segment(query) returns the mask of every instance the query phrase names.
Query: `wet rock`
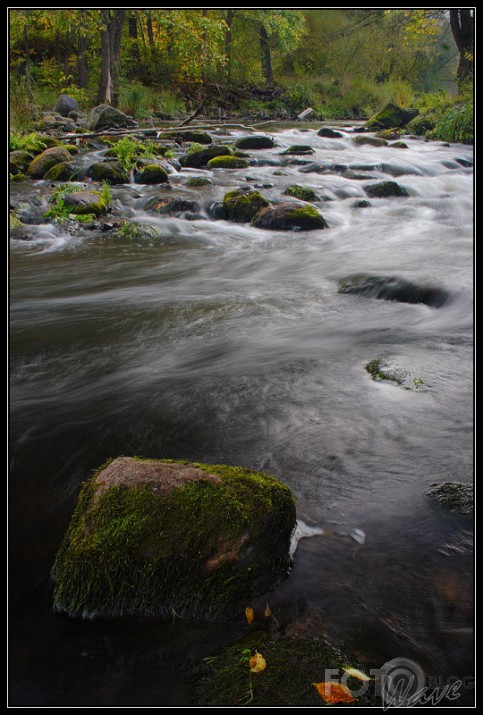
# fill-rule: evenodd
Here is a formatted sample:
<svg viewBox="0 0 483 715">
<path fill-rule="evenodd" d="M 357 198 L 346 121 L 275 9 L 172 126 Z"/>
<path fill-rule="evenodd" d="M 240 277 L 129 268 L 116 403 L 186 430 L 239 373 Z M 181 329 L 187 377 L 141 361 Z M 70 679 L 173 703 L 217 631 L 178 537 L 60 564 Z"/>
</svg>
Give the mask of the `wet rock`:
<svg viewBox="0 0 483 715">
<path fill-rule="evenodd" d="M 241 137 L 235 141 L 235 147 L 239 149 L 267 149 L 272 148 L 275 146 L 274 142 L 272 138 L 266 135 L 248 135 L 250 136 Z"/>
<path fill-rule="evenodd" d="M 409 195 L 408 191 L 395 182 L 391 181 L 387 181 L 365 187 L 365 190 L 369 197 L 374 198 L 403 197 L 408 197 Z"/>
<path fill-rule="evenodd" d="M 249 166 L 248 162 L 244 159 L 233 156 L 218 156 L 213 158 L 208 161 L 207 166 L 210 169 L 222 168 L 227 169 L 239 169 L 246 168 Z"/>
<path fill-rule="evenodd" d="M 311 154 L 315 153 L 313 148 L 308 145 L 291 145 L 288 149 L 280 153 L 283 155 L 304 155 Z"/>
<path fill-rule="evenodd" d="M 361 200 L 356 200 L 351 204 L 351 208 L 363 208 L 370 207 L 371 203 L 370 202 L 366 200 L 360 199 Z"/>
<path fill-rule="evenodd" d="M 311 202 L 318 201 L 321 199 L 317 195 L 311 188 L 303 186 L 297 185 L 289 185 L 282 194 L 296 198 L 300 200 Z"/>
<path fill-rule="evenodd" d="M 194 130 L 180 130 L 174 132 L 162 133 L 162 139 L 170 139 L 178 143 L 189 142 L 194 142 L 199 144 L 208 145 L 212 143 L 213 139 L 208 133 Z"/>
<path fill-rule="evenodd" d="M 57 164 L 70 161 L 71 156 L 67 150 L 62 147 L 53 147 L 45 150 L 34 159 L 30 164 L 27 170 L 27 174 L 32 178 L 37 179 L 42 179 L 49 169 Z"/>
<path fill-rule="evenodd" d="M 109 207 L 108 202 L 101 192 L 92 190 L 83 190 L 71 193 L 64 196 L 64 203 L 69 209 L 72 214 L 82 215 L 89 214 L 101 215 L 107 213 Z"/>
<path fill-rule="evenodd" d="M 252 223 L 255 227 L 274 230 L 311 230 L 328 228 L 328 224 L 321 214 L 311 205 L 302 205 L 295 202 L 283 202 L 275 206 L 262 209 L 253 220 Z"/>
<path fill-rule="evenodd" d="M 321 137 L 334 139 L 337 138 L 343 138 L 343 134 L 328 127 L 322 127 L 317 133 L 317 135 Z"/>
<path fill-rule="evenodd" d="M 462 514 L 473 514 L 474 506 L 474 489 L 472 484 L 463 484 L 459 482 L 444 482 L 438 485 L 434 485 L 426 494 L 437 499 L 442 504 L 447 507 L 452 511 L 456 511 Z"/>
<path fill-rule="evenodd" d="M 295 525 L 295 504 L 289 489 L 273 477 L 237 467 L 135 459 L 121 456 L 101 469 L 83 487 L 69 528 L 57 554 L 52 572 L 55 610 L 72 616 L 91 619 L 130 616 L 171 616 L 173 612 L 184 619 L 221 620 L 239 615 L 252 600 L 274 586 L 288 570 L 290 537 Z"/>
<path fill-rule="evenodd" d="M 211 185 L 214 183 L 207 177 L 191 177 L 186 181 L 186 186 L 196 188 Z"/>
<path fill-rule="evenodd" d="M 231 156 L 231 152 L 230 147 L 223 145 L 212 145 L 204 149 L 186 154 L 180 157 L 179 162 L 182 167 L 198 168 L 206 165 L 212 158 L 219 156 Z"/>
<path fill-rule="evenodd" d="M 54 111 L 58 113 L 64 117 L 70 117 L 69 113 L 72 111 L 79 112 L 79 107 L 75 99 L 66 94 L 61 94 L 58 99 L 55 106 Z"/>
<path fill-rule="evenodd" d="M 161 197 L 152 197 L 145 203 L 145 210 L 155 212 L 161 214 L 179 214 L 187 212 L 197 213 L 200 209 L 198 202 L 181 198 L 171 198 Z"/>
<path fill-rule="evenodd" d="M 137 242 L 149 242 L 155 239 L 159 239 L 162 234 L 159 228 L 150 224 L 134 222 L 126 222 L 115 231 L 113 238 Z"/>
<path fill-rule="evenodd" d="M 363 135 L 360 135 L 352 139 L 353 142 L 359 145 L 368 145 L 376 147 L 388 146 L 388 142 L 384 139 L 376 137 Z"/>
<path fill-rule="evenodd" d="M 165 168 L 157 164 L 147 164 L 138 171 L 136 172 L 135 177 L 136 183 L 143 184 L 158 184 L 168 182 L 168 174 Z"/>
<path fill-rule="evenodd" d="M 29 152 L 22 150 L 14 150 L 9 153 L 9 172 L 13 175 L 25 172 L 33 160 L 33 156 Z"/>
<path fill-rule="evenodd" d="M 461 158 L 456 158 L 455 161 L 462 166 L 466 168 L 472 168 L 474 163 L 472 159 L 463 158 L 459 157 Z"/>
<path fill-rule="evenodd" d="M 405 109 L 390 101 L 382 110 L 371 117 L 364 125 L 366 130 L 389 129 L 396 127 L 404 127 L 419 114 L 419 110 L 415 109 Z"/>
<path fill-rule="evenodd" d="M 401 141 L 396 141 L 392 143 L 388 146 L 395 148 L 407 149 L 409 147 L 408 146 L 405 142 Z"/>
<path fill-rule="evenodd" d="M 112 185 L 129 183 L 129 178 L 126 171 L 122 168 L 118 162 L 104 161 L 106 162 L 97 162 L 91 165 L 87 170 L 87 176 L 88 176 L 95 181 L 106 181 Z"/>
<path fill-rule="evenodd" d="M 243 190 L 236 190 L 226 193 L 223 200 L 224 211 L 224 215 L 219 218 L 225 218 L 233 222 L 242 223 L 250 222 L 258 213 L 261 209 L 269 206 L 269 202 L 257 191 Z"/>
<path fill-rule="evenodd" d="M 390 141 L 394 141 L 399 139 L 401 132 L 402 134 L 402 129 L 392 128 L 394 129 L 386 129 L 378 131 L 376 134 L 377 137 Z"/>
<path fill-rule="evenodd" d="M 428 112 L 419 115 L 413 118 L 406 126 L 406 131 L 414 135 L 418 138 L 424 135 L 435 128 L 437 121 L 437 113 L 433 110 L 429 110 Z"/>
<path fill-rule="evenodd" d="M 49 169 L 44 176 L 44 180 L 57 181 L 76 181 L 82 178 L 84 174 L 83 170 L 71 163 L 67 162 L 63 162 L 56 165 Z"/>
<path fill-rule="evenodd" d="M 431 307 L 440 307 L 449 300 L 450 294 L 444 289 L 431 286 L 422 286 L 411 282 L 403 278 L 391 276 L 381 276 L 366 274 L 355 274 L 344 278 L 339 283 L 338 293 L 359 295 L 365 297 L 414 304 L 425 304 Z"/>
<path fill-rule="evenodd" d="M 102 129 L 124 127 L 133 127 L 137 125 L 132 119 L 119 110 L 104 104 L 100 104 L 92 110 L 88 120 L 88 128 L 95 131 Z"/>
</svg>

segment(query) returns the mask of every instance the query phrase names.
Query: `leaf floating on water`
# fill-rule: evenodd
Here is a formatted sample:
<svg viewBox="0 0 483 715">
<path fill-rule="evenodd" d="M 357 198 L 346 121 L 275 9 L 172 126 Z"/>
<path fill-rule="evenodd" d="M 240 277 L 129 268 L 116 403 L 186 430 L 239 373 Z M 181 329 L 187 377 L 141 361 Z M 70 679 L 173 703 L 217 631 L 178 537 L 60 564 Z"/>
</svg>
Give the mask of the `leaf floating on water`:
<svg viewBox="0 0 483 715">
<path fill-rule="evenodd" d="M 249 660 L 250 672 L 254 673 L 258 673 L 263 672 L 266 668 L 266 662 L 263 656 L 259 653 L 255 653 Z"/>
<path fill-rule="evenodd" d="M 324 682 L 320 683 L 312 683 L 316 688 L 319 695 L 325 702 L 330 704 L 343 703 L 351 703 L 357 700 L 355 699 L 347 686 L 333 682 Z"/>
<path fill-rule="evenodd" d="M 245 607 L 245 614 L 248 625 L 252 624 L 254 620 L 254 612 L 253 608 L 249 607 Z"/>
<path fill-rule="evenodd" d="M 358 543 L 362 545 L 364 544 L 366 540 L 366 536 L 364 532 L 362 530 L 358 529 L 353 529 L 350 534 L 351 538 L 355 540 Z"/>
<path fill-rule="evenodd" d="M 267 602 L 264 612 L 264 616 L 265 618 L 269 618 L 272 616 L 272 612 Z"/>
<path fill-rule="evenodd" d="M 373 679 L 364 673 L 361 671 L 351 667 L 343 667 L 342 669 L 350 676 L 356 678 L 361 681 L 366 682 L 367 682 Z"/>
</svg>

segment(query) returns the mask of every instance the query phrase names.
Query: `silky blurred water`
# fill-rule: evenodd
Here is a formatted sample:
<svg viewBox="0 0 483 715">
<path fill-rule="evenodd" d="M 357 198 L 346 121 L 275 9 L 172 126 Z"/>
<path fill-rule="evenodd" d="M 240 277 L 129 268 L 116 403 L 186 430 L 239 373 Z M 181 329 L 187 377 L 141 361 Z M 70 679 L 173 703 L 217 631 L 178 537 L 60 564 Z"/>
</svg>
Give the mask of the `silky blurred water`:
<svg viewBox="0 0 483 715">
<path fill-rule="evenodd" d="M 231 642 L 244 631 L 243 615 L 228 628 L 142 622 L 91 624 L 72 622 L 51 613 L 49 571 L 82 481 L 110 456 L 137 455 L 230 463 L 271 472 L 290 486 L 298 500 L 298 516 L 325 533 L 300 541 L 291 575 L 267 598 L 283 633 L 303 632 L 341 641 L 376 668 L 393 656 L 414 658 L 430 676 L 470 675 L 472 660 L 472 520 L 447 511 L 424 495 L 432 482 L 473 480 L 473 171 L 455 160 L 471 160 L 471 147 L 407 139 L 408 150 L 353 145 L 349 129 L 342 140 L 321 139 L 313 132 L 288 127 L 274 133 L 277 149 L 252 152 L 259 164 L 244 171 L 184 170 L 169 177 L 176 192 L 200 202 L 200 218 L 191 221 L 144 212 L 143 204 L 161 189 L 137 185 L 112 187 L 116 217 L 151 223 L 161 229 L 161 238 L 135 243 L 112 238 L 112 234 L 44 225 L 31 226 L 32 240 L 10 242 L 10 499 L 13 637 L 11 670 L 14 705 L 185 705 L 191 702 L 188 676 L 180 664 L 211 653 L 218 644 Z M 270 200 L 280 200 L 286 185 L 310 185 L 322 199 L 316 204 L 331 228 L 312 232 L 269 231 L 207 218 L 209 206 L 231 187 L 265 185 L 260 191 Z M 360 272 L 401 277 L 421 285 L 445 288 L 451 298 L 440 308 L 370 299 L 337 293 L 339 279 Z M 377 356 L 425 383 L 415 390 L 372 381 L 363 366 Z M 381 180 L 395 180 L 409 191 L 409 198 L 372 199 L 369 208 L 353 209 L 354 199 L 367 198 L 363 187 Z M 44 205 L 51 186 L 45 182 L 12 185 L 12 198 L 19 201 Z M 316 154 L 294 160 L 279 153 L 292 144 L 311 144 Z M 215 185 L 194 190 L 184 186 L 187 175 L 209 175 Z M 366 180 L 349 178 L 332 165 L 365 166 Z M 354 528 L 365 532 L 363 545 L 350 536 Z"/>
</svg>

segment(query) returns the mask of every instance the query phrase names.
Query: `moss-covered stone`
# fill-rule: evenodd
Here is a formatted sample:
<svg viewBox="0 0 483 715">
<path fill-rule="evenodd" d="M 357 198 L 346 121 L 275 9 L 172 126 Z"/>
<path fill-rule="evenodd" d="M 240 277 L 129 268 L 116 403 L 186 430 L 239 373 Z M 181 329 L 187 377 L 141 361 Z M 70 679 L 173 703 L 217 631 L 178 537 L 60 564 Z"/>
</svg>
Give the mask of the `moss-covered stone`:
<svg viewBox="0 0 483 715">
<path fill-rule="evenodd" d="M 286 195 L 305 201 L 310 202 L 321 200 L 317 195 L 311 188 L 298 185 L 289 185 L 283 193 Z"/>
<path fill-rule="evenodd" d="M 364 125 L 365 128 L 371 130 L 377 130 L 394 128 L 406 126 L 411 120 L 419 114 L 419 110 L 415 109 L 405 109 L 390 101 L 382 110 L 371 117 Z"/>
<path fill-rule="evenodd" d="M 399 385 L 403 385 L 407 376 L 406 372 L 398 369 L 390 368 L 387 363 L 383 358 L 376 358 L 366 363 L 365 368 L 369 373 L 374 381 L 387 381 L 394 382 Z"/>
<path fill-rule="evenodd" d="M 386 129 L 378 131 L 376 134 L 377 137 L 382 138 L 389 141 L 397 140 L 403 129 L 393 128 L 391 129 Z"/>
<path fill-rule="evenodd" d="M 136 183 L 143 184 L 159 184 L 168 182 L 169 178 L 168 173 L 165 168 L 157 164 L 147 164 L 141 168 L 141 170 L 136 173 Z"/>
<path fill-rule="evenodd" d="M 44 144 L 46 148 L 49 148 L 63 146 L 62 142 L 58 139 L 48 134 L 38 133 L 37 138 Z M 42 152 L 37 152 L 40 153 Z"/>
<path fill-rule="evenodd" d="M 56 181 L 65 181 L 78 180 L 83 172 L 73 164 L 68 162 L 61 162 L 63 163 L 57 164 L 47 171 L 44 177 L 45 180 Z"/>
<path fill-rule="evenodd" d="M 196 201 L 184 199 L 179 197 L 175 198 L 169 198 L 156 196 L 152 196 L 145 204 L 145 210 L 152 211 L 161 214 L 177 214 L 189 212 L 194 213 L 198 212 L 200 209 L 200 205 Z"/>
<path fill-rule="evenodd" d="M 14 150 L 9 153 L 9 172 L 14 175 L 21 173 L 25 173 L 28 167 L 31 163 L 33 159 L 32 154 L 26 151 L 22 150 Z"/>
<path fill-rule="evenodd" d="M 208 133 L 194 130 L 180 130 L 172 132 L 163 133 L 163 139 L 165 138 L 173 140 L 179 143 L 188 142 L 195 142 L 204 145 L 208 145 L 212 143 L 213 139 Z"/>
<path fill-rule="evenodd" d="M 22 182 L 28 179 L 28 177 L 23 173 L 19 173 L 14 175 L 13 175 L 11 179 L 12 181 L 17 183 Z"/>
<path fill-rule="evenodd" d="M 9 214 L 9 225 L 10 229 L 17 228 L 23 225 L 22 222 L 18 216 L 15 212 L 11 211 Z"/>
<path fill-rule="evenodd" d="M 428 495 L 437 499 L 442 504 L 446 506 L 452 511 L 456 511 L 465 514 L 473 514 L 474 506 L 474 489 L 472 484 L 463 484 L 459 482 L 445 482 L 434 486 L 427 492 Z"/>
<path fill-rule="evenodd" d="M 262 209 L 251 222 L 255 227 L 276 230 L 311 230 L 328 228 L 328 224 L 321 214 L 313 206 L 308 204 L 303 206 L 294 202 L 283 202 L 275 206 Z"/>
<path fill-rule="evenodd" d="M 324 671 L 331 669 L 334 675 L 344 676 L 343 667 L 351 666 L 357 669 L 367 670 L 346 656 L 341 651 L 321 640 L 314 638 L 290 637 L 277 640 L 259 640 L 247 645 L 240 643 L 224 649 L 216 655 L 205 659 L 199 669 L 196 681 L 196 705 L 210 707 L 309 707 L 318 708 L 325 705 L 313 684 L 325 681 Z M 364 707 L 377 706 L 374 684 L 363 687 L 362 682 L 352 676 L 347 678 L 347 686 L 357 697 L 353 705 Z M 260 653 L 266 661 L 266 669 L 258 673 L 250 673 L 249 658 L 256 653 Z"/>
<path fill-rule="evenodd" d="M 186 186 L 196 188 L 205 186 L 212 185 L 212 180 L 207 177 L 191 177 L 186 181 Z"/>
<path fill-rule="evenodd" d="M 223 217 L 231 221 L 241 223 L 250 222 L 257 214 L 261 209 L 269 206 L 269 202 L 258 191 L 242 190 L 233 190 L 224 195 L 223 204 L 225 214 Z"/>
<path fill-rule="evenodd" d="M 318 136 L 325 138 L 342 138 L 343 134 L 328 127 L 322 127 L 317 133 Z"/>
<path fill-rule="evenodd" d="M 231 152 L 230 147 L 223 145 L 213 145 L 197 151 L 187 153 L 179 159 L 181 166 L 185 167 L 196 168 L 204 166 L 212 159 L 219 156 L 230 156 Z"/>
<path fill-rule="evenodd" d="M 233 156 L 218 156 L 208 161 L 207 166 L 210 169 L 222 168 L 227 169 L 239 169 L 246 168 L 249 166 L 248 162 L 244 159 Z"/>
<path fill-rule="evenodd" d="M 406 128 L 406 132 L 418 136 L 424 136 L 428 132 L 434 129 L 437 123 L 437 113 L 433 110 L 429 110 L 428 112 L 418 115 L 407 124 Z"/>
<path fill-rule="evenodd" d="M 146 223 L 126 222 L 115 231 L 112 235 L 113 238 L 136 242 L 149 242 L 159 238 L 162 234 L 160 230 L 155 226 Z"/>
<path fill-rule="evenodd" d="M 396 141 L 392 143 L 388 146 L 395 148 L 407 149 L 409 147 L 408 146 L 405 142 L 401 141 Z"/>
<path fill-rule="evenodd" d="M 42 179 L 49 169 L 57 164 L 70 161 L 71 156 L 67 150 L 62 147 L 53 147 L 45 150 L 34 159 L 28 166 L 27 173 L 31 178 L 38 179 Z"/>
<path fill-rule="evenodd" d="M 109 204 L 103 193 L 98 191 L 93 191 L 84 190 L 67 194 L 63 198 L 65 206 L 69 208 L 70 213 L 78 215 L 94 214 L 97 216 L 108 212 Z"/>
<path fill-rule="evenodd" d="M 234 144 L 236 148 L 241 149 L 265 149 L 272 148 L 275 146 L 274 142 L 272 138 L 266 135 L 252 135 L 248 136 L 242 137 L 236 140 Z"/>
<path fill-rule="evenodd" d="M 369 145 L 374 147 L 378 147 L 387 146 L 388 142 L 384 139 L 377 137 L 360 135 L 351 140 L 355 143 L 359 145 Z"/>
<path fill-rule="evenodd" d="M 311 154 L 315 153 L 313 148 L 308 145 L 291 145 L 288 149 L 281 153 L 283 154 L 290 155 L 304 155 Z"/>
<path fill-rule="evenodd" d="M 173 612 L 182 617 L 203 620 L 222 619 L 241 612 L 250 600 L 272 587 L 286 573 L 290 561 L 288 556 L 290 537 L 295 525 L 295 504 L 289 489 L 271 476 L 236 467 L 184 462 L 142 460 L 124 457 L 115 460 L 101 468 L 82 488 L 69 528 L 58 552 L 52 572 L 54 584 L 54 608 L 71 616 L 89 618 L 113 618 L 131 615 L 170 616 Z"/>
<path fill-rule="evenodd" d="M 74 144 L 64 144 L 63 147 L 72 155 L 78 154 L 80 152 L 79 151 L 78 147 Z"/>
<path fill-rule="evenodd" d="M 370 198 L 407 197 L 408 197 L 409 193 L 406 189 L 395 182 L 391 181 L 387 181 L 367 186 L 364 189 Z"/>
<path fill-rule="evenodd" d="M 112 185 L 116 185 L 120 184 L 129 183 L 129 178 L 126 171 L 122 168 L 118 162 L 107 161 L 105 162 L 97 162 L 88 167 L 87 174 L 90 178 L 96 181 L 105 181 Z"/>
</svg>

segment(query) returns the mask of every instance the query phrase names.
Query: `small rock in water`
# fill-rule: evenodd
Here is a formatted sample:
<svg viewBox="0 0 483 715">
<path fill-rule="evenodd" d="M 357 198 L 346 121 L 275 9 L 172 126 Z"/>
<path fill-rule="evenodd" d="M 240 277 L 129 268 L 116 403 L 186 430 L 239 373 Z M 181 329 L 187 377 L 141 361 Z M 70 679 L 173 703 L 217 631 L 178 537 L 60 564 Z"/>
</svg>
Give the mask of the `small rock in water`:
<svg viewBox="0 0 483 715">
<path fill-rule="evenodd" d="M 358 529 L 353 529 L 350 533 L 350 537 L 358 543 L 362 545 L 364 544 L 366 540 L 366 536 L 364 532 L 362 530 Z"/>
</svg>

